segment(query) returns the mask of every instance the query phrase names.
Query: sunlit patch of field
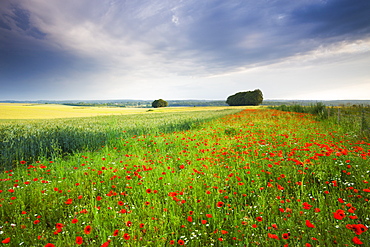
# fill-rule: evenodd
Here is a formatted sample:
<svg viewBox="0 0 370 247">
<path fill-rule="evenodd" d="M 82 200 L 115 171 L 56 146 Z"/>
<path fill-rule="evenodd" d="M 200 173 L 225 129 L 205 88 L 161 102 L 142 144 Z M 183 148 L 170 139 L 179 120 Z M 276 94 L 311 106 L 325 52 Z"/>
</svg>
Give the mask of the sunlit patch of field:
<svg viewBox="0 0 370 247">
<path fill-rule="evenodd" d="M 63 118 L 82 117 L 86 117 L 102 115 L 109 115 L 132 114 L 143 113 L 148 109 L 141 108 L 125 108 L 93 107 L 85 107 L 71 106 L 51 104 L 31 104 L 9 103 L 0 104 L 0 119 L 42 119 Z"/>
<path fill-rule="evenodd" d="M 167 112 L 195 111 L 214 110 L 221 110 L 231 108 L 226 106 L 224 107 L 183 107 L 151 108 L 130 108 L 108 107 L 88 107 L 72 106 L 52 104 L 34 104 L 12 103 L 0 103 L 0 119 L 45 119 L 64 118 L 85 117 L 105 115 L 114 115 L 137 114 L 144 113 Z M 247 107 L 240 107 L 240 109 L 244 109 Z M 232 108 L 238 108 L 237 106 Z"/>
</svg>

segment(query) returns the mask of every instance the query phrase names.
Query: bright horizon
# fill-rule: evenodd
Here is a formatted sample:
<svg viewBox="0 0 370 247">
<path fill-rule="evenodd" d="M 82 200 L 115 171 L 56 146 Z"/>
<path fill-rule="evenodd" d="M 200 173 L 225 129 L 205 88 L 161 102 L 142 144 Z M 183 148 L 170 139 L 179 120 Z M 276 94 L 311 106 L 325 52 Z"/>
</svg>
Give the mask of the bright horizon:
<svg viewBox="0 0 370 247">
<path fill-rule="evenodd" d="M 370 100 L 370 21 L 370 0 L 348 0 L 256 1 L 187 0 L 120 1 L 114 0 L 47 1 L 35 0 L 5 0 L 0 2 L 0 101 L 11 100 L 19 101 L 50 100 L 112 100 L 119 99 L 152 100 L 161 98 L 167 100 L 223 100 L 237 92 L 261 89 L 265 100 Z"/>
</svg>

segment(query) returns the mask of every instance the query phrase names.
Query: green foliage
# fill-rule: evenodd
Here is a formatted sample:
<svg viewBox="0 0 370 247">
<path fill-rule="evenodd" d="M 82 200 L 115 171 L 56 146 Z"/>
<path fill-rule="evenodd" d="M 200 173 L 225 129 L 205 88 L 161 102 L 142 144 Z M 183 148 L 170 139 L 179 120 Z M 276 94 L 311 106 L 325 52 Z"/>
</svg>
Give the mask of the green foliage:
<svg viewBox="0 0 370 247">
<path fill-rule="evenodd" d="M 228 97 L 226 101 L 227 104 L 231 106 L 257 106 L 261 104 L 263 100 L 263 95 L 261 90 L 257 89 L 253 91 L 239 92 L 235 94 Z"/>
<path fill-rule="evenodd" d="M 329 122 L 333 124 L 337 124 L 343 130 L 352 135 L 361 136 L 368 138 L 370 138 L 370 130 L 369 126 L 370 120 L 370 105 L 349 105 L 338 107 L 329 107 L 325 106 L 322 102 L 318 102 L 308 106 L 304 106 L 296 104 L 290 105 L 283 105 L 268 107 L 271 109 L 273 109 L 290 112 L 306 113 L 310 114 L 315 115 L 318 120 L 324 120 Z"/>
<path fill-rule="evenodd" d="M 166 107 L 168 106 L 168 102 L 162 99 L 160 99 L 153 101 L 152 106 L 152 107 L 156 108 L 161 107 Z"/>
<path fill-rule="evenodd" d="M 270 109 L 274 109 L 284 111 L 292 112 L 305 113 L 312 114 L 317 116 L 321 119 L 326 119 L 328 116 L 328 111 L 325 105 L 321 102 L 317 102 L 317 103 L 309 105 L 310 106 L 303 106 L 298 104 L 288 105 L 284 105 L 269 107 Z"/>
</svg>

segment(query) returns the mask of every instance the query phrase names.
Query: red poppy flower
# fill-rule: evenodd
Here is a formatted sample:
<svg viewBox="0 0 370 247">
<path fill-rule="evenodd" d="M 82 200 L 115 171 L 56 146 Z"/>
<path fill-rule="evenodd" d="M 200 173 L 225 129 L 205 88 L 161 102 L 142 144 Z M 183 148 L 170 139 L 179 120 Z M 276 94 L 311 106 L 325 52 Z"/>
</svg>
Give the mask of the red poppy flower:
<svg viewBox="0 0 370 247">
<path fill-rule="evenodd" d="M 354 229 L 352 224 L 348 224 L 347 223 L 346 228 L 351 230 Z"/>
<path fill-rule="evenodd" d="M 270 238 L 279 240 L 279 237 L 275 234 L 268 233 L 268 237 Z"/>
<path fill-rule="evenodd" d="M 47 243 L 44 247 L 55 247 L 55 245 L 51 243 Z"/>
<path fill-rule="evenodd" d="M 201 220 L 202 225 L 203 224 L 206 224 L 207 222 L 207 220 Z"/>
<path fill-rule="evenodd" d="M 87 225 L 84 230 L 85 235 L 86 234 L 90 234 L 92 230 L 92 229 L 90 225 Z"/>
<path fill-rule="evenodd" d="M 188 216 L 187 219 L 188 222 L 192 222 L 193 220 L 191 216 Z"/>
<path fill-rule="evenodd" d="M 124 206 L 124 202 L 120 201 L 119 200 L 118 205 L 123 206 Z"/>
<path fill-rule="evenodd" d="M 184 245 L 185 244 L 184 240 L 180 239 L 179 241 L 178 239 L 178 244 L 180 245 Z"/>
<path fill-rule="evenodd" d="M 283 239 L 289 239 L 290 235 L 289 233 L 283 233 L 282 236 Z"/>
<path fill-rule="evenodd" d="M 339 220 L 343 220 L 341 219 L 345 218 L 345 214 L 344 210 L 340 209 L 337 210 L 337 211 L 333 213 L 334 218 Z"/>
<path fill-rule="evenodd" d="M 68 200 L 64 203 L 66 204 L 68 204 L 66 205 L 72 204 L 73 199 L 69 198 L 70 199 L 66 199 Z"/>
<path fill-rule="evenodd" d="M 144 226 L 144 223 L 142 223 L 138 226 L 141 228 L 145 227 Z"/>
<path fill-rule="evenodd" d="M 60 223 L 56 223 L 56 228 L 60 229 L 64 227 L 64 224 Z"/>
<path fill-rule="evenodd" d="M 349 213 L 355 213 L 356 210 L 357 209 L 351 206 L 348 210 Z"/>
<path fill-rule="evenodd" d="M 315 226 L 308 220 L 306 220 L 306 226 L 310 228 L 315 228 Z"/>
<path fill-rule="evenodd" d="M 123 236 L 123 237 L 125 240 L 129 240 L 130 239 L 130 235 L 127 233 L 126 232 Z"/>
<path fill-rule="evenodd" d="M 357 235 L 361 235 L 362 233 L 367 231 L 368 229 L 365 225 L 361 224 L 354 224 L 353 223 L 352 228 Z"/>
<path fill-rule="evenodd" d="M 169 244 L 172 245 L 176 244 L 175 243 L 175 241 L 174 240 L 170 240 Z"/>
<path fill-rule="evenodd" d="M 110 243 L 110 240 L 106 241 L 108 242 L 103 243 L 100 247 L 108 247 Z"/>
<path fill-rule="evenodd" d="M 218 201 L 216 205 L 217 207 L 221 207 L 225 204 L 221 201 L 219 203 Z"/>
<path fill-rule="evenodd" d="M 113 236 L 118 236 L 119 231 L 120 230 L 116 229 L 113 234 Z"/>
<path fill-rule="evenodd" d="M 11 238 L 9 237 L 7 238 L 6 238 L 3 240 L 2 241 L 3 244 L 5 244 L 9 243 Z"/>
<path fill-rule="evenodd" d="M 127 227 L 129 227 L 133 224 L 132 223 L 131 221 L 127 221 L 126 224 Z"/>
<path fill-rule="evenodd" d="M 212 214 L 206 214 L 206 217 L 211 218 L 212 218 Z"/>
<path fill-rule="evenodd" d="M 76 224 L 78 221 L 78 219 L 74 218 L 76 219 L 72 219 L 71 223 L 74 224 Z"/>
<path fill-rule="evenodd" d="M 352 240 L 355 244 L 364 244 L 356 235 Z"/>
<path fill-rule="evenodd" d="M 83 238 L 81 236 L 77 236 L 76 239 L 76 244 L 80 245 L 81 244 L 83 243 Z"/>
<path fill-rule="evenodd" d="M 260 222 L 263 221 L 263 218 L 260 216 L 255 219 Z"/>
<path fill-rule="evenodd" d="M 149 187 L 147 190 L 146 188 L 146 193 L 151 193 L 152 191 Z"/>
<path fill-rule="evenodd" d="M 313 206 L 311 205 L 306 202 L 303 203 L 303 208 L 308 210 Z"/>
</svg>

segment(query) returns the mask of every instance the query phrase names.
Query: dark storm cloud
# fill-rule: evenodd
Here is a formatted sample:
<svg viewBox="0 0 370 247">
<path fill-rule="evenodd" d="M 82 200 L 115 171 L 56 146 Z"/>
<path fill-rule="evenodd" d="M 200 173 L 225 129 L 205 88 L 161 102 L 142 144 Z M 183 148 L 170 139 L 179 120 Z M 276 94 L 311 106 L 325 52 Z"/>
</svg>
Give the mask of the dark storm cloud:
<svg viewBox="0 0 370 247">
<path fill-rule="evenodd" d="M 7 11 L 2 13 L 0 17 L 0 89 L 5 88 L 16 88 L 20 93 L 23 89 L 32 90 L 32 85 L 42 86 L 40 82 L 53 84 L 54 78 L 65 76 L 76 71 L 90 71 L 96 69 L 90 62 L 75 55 L 69 52 L 64 52 L 56 48 L 45 39 L 47 34 L 41 31 L 30 23 L 30 12 L 15 5 L 9 4 Z M 37 90 L 36 86 L 33 89 Z"/>
<path fill-rule="evenodd" d="M 199 62 L 207 65 L 211 71 L 227 70 L 241 66 L 251 66 L 262 63 L 273 63 L 291 56 L 315 50 L 320 46 L 327 45 L 341 41 L 361 39 L 369 37 L 370 29 L 370 1 L 362 0 L 358 1 L 340 0 L 333 0 L 329 1 L 219 1 L 212 1 L 200 2 L 191 6 L 185 6 L 182 13 L 180 11 L 180 23 L 182 18 L 190 20 L 184 30 L 188 43 L 187 49 L 195 51 L 199 58 Z"/>
<path fill-rule="evenodd" d="M 333 0 L 322 3 L 320 2 L 309 4 L 305 7 L 299 8 L 295 10 L 291 13 L 291 17 L 292 24 L 304 25 L 308 25 L 308 31 L 305 36 L 305 38 L 314 38 L 323 39 L 332 37 L 338 39 L 354 39 L 368 37 L 370 33 L 370 1 L 366 0 L 358 0 L 354 1 L 350 0 Z"/>
<path fill-rule="evenodd" d="M 7 34 L 3 34 L 4 30 L 1 30 L 1 28 L 5 29 L 9 31 L 16 31 L 14 32 L 20 31 L 20 30 L 24 32 L 24 34 L 29 35 L 35 38 L 41 39 L 45 37 L 47 35 L 38 29 L 30 24 L 30 15 L 29 11 L 26 10 L 21 8 L 16 5 L 9 4 L 8 7 L 9 7 L 8 12 L 2 13 L 0 16 L 0 34 L 1 32 L 3 36 Z"/>
</svg>

